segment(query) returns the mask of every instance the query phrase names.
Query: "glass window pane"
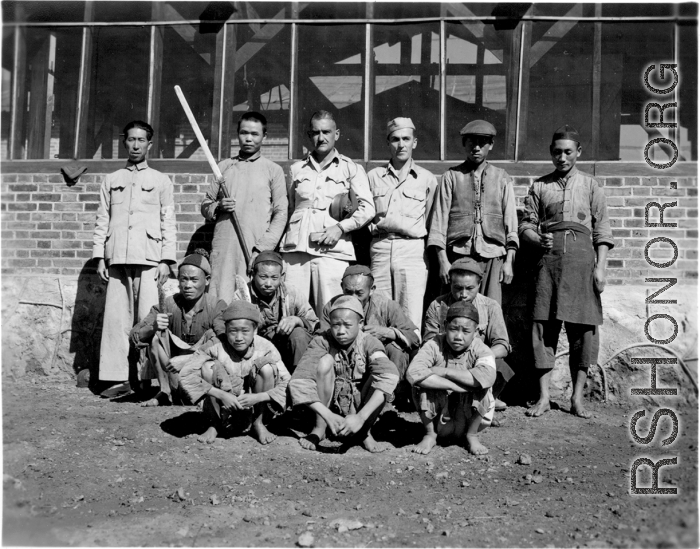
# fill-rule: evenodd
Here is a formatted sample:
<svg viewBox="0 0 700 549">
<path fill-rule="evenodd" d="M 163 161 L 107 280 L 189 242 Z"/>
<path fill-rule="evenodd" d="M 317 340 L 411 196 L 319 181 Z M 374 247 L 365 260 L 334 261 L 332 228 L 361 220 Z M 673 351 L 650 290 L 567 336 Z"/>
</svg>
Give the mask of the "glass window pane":
<svg viewBox="0 0 700 549">
<path fill-rule="evenodd" d="M 439 17 L 441 12 L 441 4 L 433 2 L 405 2 L 401 3 L 387 2 L 376 2 L 373 7 L 374 11 L 374 18 L 379 19 L 393 19 L 423 17 Z"/>
<path fill-rule="evenodd" d="M 365 25 L 327 25 L 321 26 L 299 25 L 297 112 L 295 119 L 295 143 L 294 158 L 301 158 L 307 151 L 308 140 L 306 136 L 309 120 L 314 111 L 323 109 L 333 113 L 340 131 L 337 147 L 341 153 L 355 159 L 363 158 L 364 142 L 364 104 L 363 100 Z"/>
<path fill-rule="evenodd" d="M 2 98 L 2 103 L 0 123 L 0 160 L 7 160 L 9 157 L 9 138 L 11 118 L 12 100 L 12 86 L 13 70 L 14 48 L 14 27 L 4 28 L 2 44 L 2 80 L 1 84 Z"/>
<path fill-rule="evenodd" d="M 234 95 L 232 114 L 231 156 L 237 154 L 239 149 L 236 133 L 237 121 L 245 111 L 254 110 L 262 113 L 268 121 L 267 138 L 261 151 L 264 155 L 274 161 L 288 160 L 289 129 L 291 37 L 291 25 L 268 23 L 254 29 L 251 25 L 236 25 L 236 44 Z M 285 13 L 283 5 L 278 13 Z"/>
<path fill-rule="evenodd" d="M 681 78 L 678 88 L 678 118 L 680 137 L 679 149 L 681 160 L 691 160 L 696 161 L 698 157 L 698 149 L 697 136 L 698 126 L 697 109 L 698 87 L 697 61 L 698 57 L 698 45 L 697 24 L 692 25 L 680 25 L 678 29 L 679 35 L 679 42 L 682 46 L 679 52 L 679 63 L 678 70 Z M 670 108 L 667 112 L 671 112 Z"/>
<path fill-rule="evenodd" d="M 646 104 L 652 101 L 663 103 L 673 101 L 670 95 L 665 97 L 652 94 L 646 88 L 643 82 L 643 76 L 647 67 L 652 64 L 658 65 L 662 62 L 673 62 L 674 23 L 605 23 L 602 29 L 602 77 L 603 87 L 601 91 L 601 134 L 600 159 L 613 160 L 643 161 L 644 149 L 651 138 L 660 136 L 669 137 L 669 128 L 645 128 L 644 113 Z M 673 153 L 669 148 L 656 145 L 650 149 L 650 158 L 657 162 L 670 158 Z M 667 118 L 674 122 L 676 112 L 669 108 Z M 681 123 L 686 120 L 681 109 Z M 693 70 L 697 61 L 693 61 Z"/>
<path fill-rule="evenodd" d="M 22 143 L 18 149 L 22 158 L 35 159 L 72 158 L 74 153 L 74 143 L 79 73 L 79 63 L 82 39 L 82 30 L 78 28 L 70 28 L 51 30 L 44 28 L 29 28 L 25 30 L 26 43 L 26 78 L 22 90 L 25 96 L 26 111 L 22 113 Z"/>
<path fill-rule="evenodd" d="M 303 6 L 302 4 L 299 14 L 299 19 L 361 19 L 366 17 L 366 4 L 358 2 L 310 2 Z"/>
<path fill-rule="evenodd" d="M 91 83 L 86 143 L 86 158 L 100 159 L 127 158 L 120 135 L 123 128 L 128 122 L 136 119 L 145 120 L 147 115 L 148 83 L 150 39 L 150 28 L 112 27 L 99 27 L 94 29 L 93 64 L 91 72 L 94 76 Z"/>
<path fill-rule="evenodd" d="M 49 2 L 45 1 L 15 1 L 11 0 L 2 2 L 2 9 L 4 22 L 14 21 L 16 13 L 22 13 L 22 19 L 28 22 L 52 22 L 56 21 L 67 22 L 82 22 L 84 17 L 85 1 L 78 1 L 66 0 Z"/>
<path fill-rule="evenodd" d="M 511 74 L 510 46 L 513 31 L 477 21 L 468 21 L 461 23 L 446 23 L 446 155 L 449 160 L 464 159 L 464 153 L 459 132 L 469 121 L 476 119 L 484 119 L 496 126 L 497 136 L 489 159 L 506 159 L 507 110 L 510 78 L 517 78 L 517 74 Z"/>
<path fill-rule="evenodd" d="M 386 122 L 398 116 L 409 117 L 413 120 L 419 142 L 413 156 L 417 159 L 439 159 L 439 115 L 440 93 L 439 62 L 439 23 L 425 23 L 420 25 L 375 25 L 373 46 L 374 56 L 374 94 L 372 116 L 372 159 L 379 160 L 388 158 L 386 135 Z"/>
<path fill-rule="evenodd" d="M 206 160 L 205 156 L 181 105 L 174 91 L 174 86 L 179 84 L 205 138 L 209 140 L 212 132 L 212 119 L 217 35 L 213 33 L 201 34 L 196 26 L 184 24 L 163 29 L 163 54 L 161 84 L 160 113 L 156 138 L 157 150 L 151 152 L 153 157 Z"/>
<path fill-rule="evenodd" d="M 591 131 L 593 44 L 594 29 L 593 24 L 567 21 L 562 24 L 549 21 L 533 23 L 529 65 L 529 87 L 523 90 L 524 97 L 523 104 L 527 104 L 526 118 L 521 115 L 521 129 L 525 125 L 526 138 L 519 140 L 519 160 L 549 160 L 548 148 L 553 132 L 564 123 L 573 126 L 580 132 L 583 151 L 582 160 L 590 160 Z M 601 119 L 601 137 L 609 129 L 613 121 Z M 600 151 L 605 150 L 601 143 Z"/>
</svg>

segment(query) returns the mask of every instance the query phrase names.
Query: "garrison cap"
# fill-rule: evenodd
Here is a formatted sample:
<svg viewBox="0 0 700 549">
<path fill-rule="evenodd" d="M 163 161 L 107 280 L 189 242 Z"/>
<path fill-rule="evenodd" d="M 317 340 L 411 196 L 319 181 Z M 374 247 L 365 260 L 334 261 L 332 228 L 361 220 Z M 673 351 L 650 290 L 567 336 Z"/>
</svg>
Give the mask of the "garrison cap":
<svg viewBox="0 0 700 549">
<path fill-rule="evenodd" d="M 195 252 L 185 257 L 180 266 L 190 265 L 198 267 L 205 273 L 208 275 L 211 275 L 211 268 L 210 263 L 206 255 L 203 255 L 207 252 L 201 253 L 197 249 Z"/>
<path fill-rule="evenodd" d="M 556 130 L 553 135 L 552 140 L 552 144 L 557 140 L 571 140 L 576 142 L 580 144 L 580 137 L 578 131 L 573 127 L 567 124 L 565 124 Z"/>
<path fill-rule="evenodd" d="M 246 319 L 254 322 L 259 325 L 261 321 L 259 310 L 257 306 L 249 302 L 238 300 L 234 300 L 223 313 L 223 320 L 226 321 Z"/>
<path fill-rule="evenodd" d="M 279 264 L 283 269 L 284 267 L 283 259 L 280 254 L 274 251 L 268 250 L 259 253 L 255 258 L 252 266 L 254 267 L 258 264 L 264 262 L 273 262 Z"/>
<path fill-rule="evenodd" d="M 470 257 L 466 257 L 453 262 L 449 270 L 449 274 L 455 271 L 465 271 L 470 272 L 476 274 L 481 277 L 483 277 L 483 270 L 480 264 Z"/>
<path fill-rule="evenodd" d="M 490 123 L 486 121 L 482 120 L 474 120 L 469 123 L 463 127 L 460 131 L 460 135 L 477 135 L 493 137 L 497 136 L 496 128 Z"/>
<path fill-rule="evenodd" d="M 372 277 L 371 269 L 364 265 L 357 264 L 347 267 L 343 274 L 342 279 L 343 279 L 349 276 L 357 275 L 361 275 L 368 276 Z"/>
<path fill-rule="evenodd" d="M 364 319 L 364 310 L 360 301 L 356 297 L 352 296 L 348 296 L 342 295 L 337 298 L 332 304 L 330 309 L 329 314 L 336 310 L 343 309 L 347 309 L 352 311 L 356 313 L 360 316 L 360 319 Z"/>
<path fill-rule="evenodd" d="M 387 137 L 391 135 L 395 131 L 408 128 L 414 130 L 416 129 L 411 119 L 406 117 L 397 117 L 387 123 Z"/>
<path fill-rule="evenodd" d="M 446 318 L 446 322 L 448 322 L 455 318 L 466 318 L 472 320 L 478 324 L 479 322 L 479 314 L 477 308 L 470 302 L 459 301 L 450 306 L 447 312 Z"/>
</svg>

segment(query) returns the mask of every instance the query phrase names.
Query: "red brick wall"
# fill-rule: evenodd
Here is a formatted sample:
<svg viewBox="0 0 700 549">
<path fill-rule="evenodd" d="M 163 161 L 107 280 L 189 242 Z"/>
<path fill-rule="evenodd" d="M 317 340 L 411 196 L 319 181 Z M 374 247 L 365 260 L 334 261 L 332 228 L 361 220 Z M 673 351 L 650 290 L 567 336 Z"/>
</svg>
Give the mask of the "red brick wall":
<svg viewBox="0 0 700 549">
<path fill-rule="evenodd" d="M 698 228 L 697 177 L 685 175 L 674 177 L 640 176 L 603 176 L 596 176 L 603 185 L 607 196 L 609 213 L 617 246 L 608 256 L 608 277 L 611 284 L 644 283 L 644 277 L 677 277 L 679 283 L 695 282 L 697 278 Z M 99 198 L 99 188 L 104 174 L 83 175 L 78 185 L 68 188 L 61 175 L 41 173 L 2 173 L 1 178 L 2 274 L 52 274 L 74 276 L 95 269 L 91 262 L 92 238 Z M 212 226 L 204 223 L 199 211 L 199 205 L 211 175 L 170 173 L 174 184 L 178 230 L 178 258 L 183 257 L 186 251 L 198 247 L 208 247 Z M 650 238 L 666 235 L 677 244 L 679 256 L 672 268 L 662 270 L 649 266 L 644 257 L 644 249 Z M 644 211 L 648 202 L 669 202 L 678 201 L 677 207 L 666 209 L 665 222 L 678 222 L 678 228 L 645 228 Z M 534 175 L 514 175 L 515 190 L 519 210 Z M 671 247 L 656 245 L 649 254 L 655 261 L 672 259 Z M 443 165 L 427 166 L 438 174 L 444 169 Z M 650 221 L 657 221 L 658 211 L 653 209 Z M 528 170 L 512 169 L 506 165 L 511 174 Z M 3 172 L 10 172 L 12 167 L 3 166 Z M 677 189 L 670 188 L 673 181 L 677 182 Z"/>
</svg>

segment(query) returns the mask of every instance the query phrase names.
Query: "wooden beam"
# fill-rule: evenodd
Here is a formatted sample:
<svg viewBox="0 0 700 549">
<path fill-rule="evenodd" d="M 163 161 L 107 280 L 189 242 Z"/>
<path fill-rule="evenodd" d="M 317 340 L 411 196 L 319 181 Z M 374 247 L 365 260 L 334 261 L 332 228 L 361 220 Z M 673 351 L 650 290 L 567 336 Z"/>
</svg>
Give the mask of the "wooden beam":
<svg viewBox="0 0 700 549">
<path fill-rule="evenodd" d="M 594 25 L 593 50 L 592 83 L 591 146 L 591 158 L 595 160 L 599 157 L 601 122 L 601 95 L 602 73 L 602 23 L 597 21 Z M 602 5 L 598 2 L 595 6 L 595 16 L 598 17 L 602 16 Z"/>
<path fill-rule="evenodd" d="M 439 116 L 439 131 L 440 149 L 439 157 L 442 162 L 446 157 L 446 23 L 441 19 L 439 31 L 439 89 L 440 93 Z M 440 13 L 446 8 L 442 7 Z"/>
<path fill-rule="evenodd" d="M 208 51 L 199 47 L 195 39 L 198 34 L 198 28 L 189 22 L 188 24 L 182 24 L 172 25 L 171 28 L 180 35 L 180 36 L 192 49 L 196 53 L 208 64 L 211 65 L 212 61 L 211 57 Z M 168 3 L 158 1 L 153 4 L 161 3 L 164 17 L 170 21 L 184 23 L 186 22 L 185 18 L 181 16 L 179 12 Z"/>
<path fill-rule="evenodd" d="M 214 157 L 220 160 L 230 155 L 231 131 L 231 122 L 234 92 L 235 73 L 234 66 L 236 54 L 236 25 L 225 24 L 217 34 L 216 43 L 214 84 L 214 100 L 209 145 Z"/>
<path fill-rule="evenodd" d="M 521 53 L 519 93 L 517 120 L 517 139 L 515 149 L 516 156 L 515 161 L 519 160 L 522 155 L 523 148 L 519 147 L 519 143 L 525 143 L 527 139 L 527 130 L 529 99 L 530 64 L 532 33 L 532 21 L 522 21 Z"/>
<path fill-rule="evenodd" d="M 74 158 L 86 158 L 88 138 L 87 133 L 91 99 L 91 85 L 94 77 L 93 64 L 94 36 L 92 27 L 85 26 L 83 30 L 78 90 L 76 124 Z M 93 0 L 85 1 L 84 22 L 90 22 L 94 20 L 94 12 L 95 8 Z"/>
<path fill-rule="evenodd" d="M 161 151 L 160 122 L 161 101 L 162 89 L 163 47 L 163 39 L 164 27 L 152 26 L 150 38 L 150 53 L 147 112 L 147 120 L 154 130 L 155 146 L 151 151 L 149 155 L 150 158 L 159 158 L 163 155 Z M 163 19 L 163 2 L 152 2 L 152 14 L 153 20 L 157 21 Z"/>
<path fill-rule="evenodd" d="M 226 55 L 224 61 L 224 76 L 222 96 L 222 106 L 220 128 L 220 156 L 222 159 L 231 156 L 231 141 L 237 134 L 236 128 L 237 124 L 233 122 L 232 113 L 234 102 L 235 80 L 235 66 L 238 55 L 236 50 L 237 46 L 237 25 L 234 24 L 230 25 L 226 25 L 227 29 L 226 36 Z"/>
<path fill-rule="evenodd" d="M 9 159 L 24 159 L 24 118 L 26 110 L 26 69 L 27 65 L 26 58 L 26 28 L 17 25 L 15 29 L 14 42 L 12 82 L 12 95 L 10 129 L 10 138 L 8 155 Z M 15 10 L 16 20 L 20 23 L 24 18 L 24 8 L 21 2 L 16 4 Z"/>
<path fill-rule="evenodd" d="M 492 25 L 488 25 L 480 21 L 461 21 L 461 23 L 477 41 L 477 43 L 482 45 L 492 53 L 499 61 L 503 62 L 503 53 L 504 45 L 499 34 L 495 30 Z M 475 15 L 466 5 L 459 3 L 447 3 L 447 10 L 457 16 L 468 17 L 475 17 Z"/>
<path fill-rule="evenodd" d="M 56 33 L 41 31 L 44 37 L 30 63 L 31 69 L 30 87 L 29 88 L 30 96 L 28 132 L 27 158 L 34 159 L 49 158 L 51 128 L 53 105 L 53 98 L 54 80 L 53 71 L 55 67 L 56 43 Z"/>
<path fill-rule="evenodd" d="M 365 45 L 362 57 L 364 62 L 364 85 L 362 89 L 364 96 L 364 146 L 363 157 L 365 162 L 369 161 L 372 149 L 372 128 L 374 97 L 375 93 L 374 60 L 373 41 L 374 43 L 374 26 L 368 22 L 365 26 Z M 374 11 L 372 3 L 366 3 L 366 19 L 372 19 Z"/>
<path fill-rule="evenodd" d="M 299 112 L 297 88 L 299 84 L 299 74 L 298 51 L 299 40 L 298 35 L 298 25 L 292 22 L 291 31 L 290 73 L 289 121 L 288 146 L 288 158 L 293 159 L 296 154 L 296 131 L 301 129 L 299 126 Z M 298 2 L 292 2 L 291 7 L 291 19 L 298 19 L 299 15 L 299 6 Z"/>
<path fill-rule="evenodd" d="M 572 20 L 562 20 L 552 25 L 539 41 L 531 47 L 530 63 L 529 67 L 533 66 L 553 47 L 570 31 L 578 24 L 578 21 Z M 564 17 L 582 17 L 583 13 L 583 4 L 579 3 L 570 9 Z"/>
<path fill-rule="evenodd" d="M 507 80 L 506 95 L 506 127 L 504 139 L 505 139 L 505 158 L 509 160 L 515 160 L 515 148 L 517 137 L 517 123 L 519 91 L 519 79 L 521 63 L 520 55 L 521 51 L 522 27 L 524 23 L 520 21 L 511 33 L 511 40 L 504 59 L 506 67 Z"/>
</svg>

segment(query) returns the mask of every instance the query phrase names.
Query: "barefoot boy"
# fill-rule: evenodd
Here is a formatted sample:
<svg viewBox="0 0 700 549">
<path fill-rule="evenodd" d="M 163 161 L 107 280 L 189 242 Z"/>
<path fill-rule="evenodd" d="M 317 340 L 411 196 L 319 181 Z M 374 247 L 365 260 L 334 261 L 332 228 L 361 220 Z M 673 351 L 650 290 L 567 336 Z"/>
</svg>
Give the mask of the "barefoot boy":
<svg viewBox="0 0 700 549">
<path fill-rule="evenodd" d="M 453 437 L 459 440 L 466 434 L 466 447 L 471 454 L 485 454 L 489 450 L 479 442 L 477 435 L 479 430 L 490 422 L 493 416 L 494 402 L 490 389 L 496 378 L 496 367 L 493 352 L 476 336 L 480 315 L 473 303 L 457 302 L 448 309 L 446 317 L 445 333 L 427 342 L 419 351 L 409 366 L 407 378 L 414 388 L 415 403 L 425 427 L 425 437 L 412 451 L 426 455 L 435 446 L 438 436 L 442 438 Z"/>
<path fill-rule="evenodd" d="M 587 419 L 591 414 L 583 408 L 583 393 L 590 364 L 596 364 L 599 344 L 599 327 L 603 322 L 600 294 L 605 287 L 605 269 L 607 252 L 614 246 L 604 192 L 593 177 L 578 171 L 575 164 L 582 151 L 578 131 L 565 124 L 554 133 L 550 147 L 550 152 L 555 171 L 535 181 L 532 185 L 527 196 L 525 214 L 518 227 L 523 240 L 543 251 L 536 273 L 532 336 L 535 366 L 540 375 L 539 384 L 540 396 L 538 401 L 526 414 L 533 417 L 539 417 L 550 409 L 549 384 L 560 332 L 564 323 L 570 349 L 569 366 L 574 388 L 571 400 L 571 413 Z"/>
<path fill-rule="evenodd" d="M 225 338 L 221 337 L 219 342 L 197 353 L 199 361 L 190 361 L 181 371 L 182 386 L 195 404 L 204 397 L 204 413 L 209 416 L 212 426 L 198 439 L 203 442 L 213 442 L 219 433 L 226 431 L 247 432 L 250 428 L 254 437 L 262 444 L 268 444 L 276 438 L 264 425 L 264 418 L 284 411 L 286 400 L 286 389 L 290 376 L 277 351 L 271 343 L 256 334 L 261 319 L 257 308 L 254 304 L 235 300 L 222 315 L 226 326 Z"/>
<path fill-rule="evenodd" d="M 283 282 L 284 267 L 281 255 L 273 251 L 262 251 L 252 262 L 252 280 L 247 286 L 251 302 L 258 307 L 261 317 L 261 324 L 258 330 L 259 335 L 272 342 L 280 353 L 287 369 L 293 372 L 303 355 L 319 325 L 319 321 L 314 311 L 297 290 Z M 236 299 L 244 299 L 240 288 L 236 293 Z"/>
<path fill-rule="evenodd" d="M 175 357 L 189 355 L 194 352 L 194 348 L 200 346 L 208 339 L 213 338 L 225 332 L 222 314 L 227 307 L 226 303 L 211 294 L 205 293 L 210 281 L 211 268 L 205 250 L 197 250 L 184 259 L 178 270 L 179 293 L 166 298 L 162 306 L 154 306 L 144 320 L 133 328 L 130 335 L 131 340 L 136 349 L 147 348 L 147 358 L 157 373 L 160 386 L 160 390 L 156 396 L 141 404 L 146 407 L 173 404 L 182 399 L 178 371 L 169 366 L 171 359 Z"/>
<path fill-rule="evenodd" d="M 330 311 L 330 327 L 324 334 L 314 338 L 289 383 L 290 393 L 293 405 L 306 405 L 316 413 L 316 425 L 307 437 L 300 439 L 301 446 L 310 450 L 317 450 L 317 444 L 326 437 L 326 429 L 330 428 L 333 435 L 349 439 L 348 445 L 360 442 L 365 449 L 371 452 L 379 452 L 383 450 L 371 435 L 370 430 L 381 411 L 388 396 L 392 394 L 398 382 L 398 372 L 395 365 L 387 358 L 383 346 L 374 336 L 362 331 L 364 315 L 363 307 L 357 298 L 350 296 L 342 296 L 335 300 Z"/>
</svg>

